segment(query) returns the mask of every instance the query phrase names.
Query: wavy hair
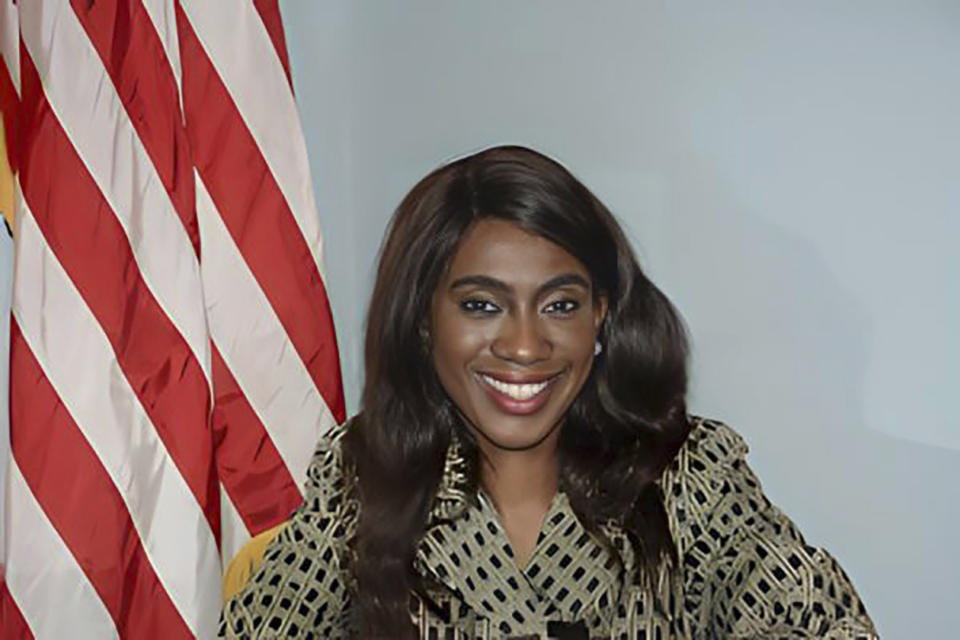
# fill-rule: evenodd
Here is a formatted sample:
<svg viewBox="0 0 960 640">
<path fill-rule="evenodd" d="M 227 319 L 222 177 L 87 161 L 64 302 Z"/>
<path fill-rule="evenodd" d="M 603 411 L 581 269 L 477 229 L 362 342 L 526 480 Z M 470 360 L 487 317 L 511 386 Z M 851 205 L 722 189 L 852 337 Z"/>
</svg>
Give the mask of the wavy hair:
<svg viewBox="0 0 960 640">
<path fill-rule="evenodd" d="M 343 445 L 360 508 L 348 566 L 353 579 L 351 606 L 355 629 L 364 637 L 405 637 L 415 633 L 409 614 L 410 592 L 424 592 L 412 563 L 442 476 L 445 453 L 456 432 L 468 444 L 473 438 L 438 380 L 424 336 L 432 297 L 462 238 L 479 219 L 498 218 L 554 242 L 582 262 L 591 276 L 594 294 L 607 296 L 609 307 L 599 334 L 605 350 L 595 360 L 587 381 L 564 417 L 559 441 L 560 483 L 581 523 L 610 546 L 600 527 L 611 523 L 625 532 L 638 560 L 635 582 L 651 581 L 662 562 L 676 563 L 676 554 L 657 480 L 689 434 L 685 403 L 688 344 L 682 319 L 664 294 L 644 275 L 619 224 L 603 204 L 559 163 L 533 150 L 514 145 L 491 148 L 438 168 L 415 185 L 394 213 L 383 243 L 366 325 L 363 411 L 346 434 Z M 466 449 L 474 490 L 479 480 L 476 443 Z"/>
</svg>

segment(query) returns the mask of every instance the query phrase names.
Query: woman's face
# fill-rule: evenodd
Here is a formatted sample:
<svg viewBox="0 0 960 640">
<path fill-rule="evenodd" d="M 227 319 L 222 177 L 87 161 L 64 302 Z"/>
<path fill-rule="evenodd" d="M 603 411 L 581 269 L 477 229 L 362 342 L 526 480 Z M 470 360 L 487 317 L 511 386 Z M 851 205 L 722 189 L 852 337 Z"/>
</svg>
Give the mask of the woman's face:
<svg viewBox="0 0 960 640">
<path fill-rule="evenodd" d="M 432 299 L 431 323 L 433 362 L 443 387 L 479 436 L 481 446 L 507 450 L 527 450 L 548 441 L 588 377 L 593 360 L 596 336 L 606 310 L 606 298 L 595 299 L 589 273 L 579 260 L 551 241 L 528 233 L 509 222 L 485 218 L 473 226 L 463 239 Z"/>
</svg>

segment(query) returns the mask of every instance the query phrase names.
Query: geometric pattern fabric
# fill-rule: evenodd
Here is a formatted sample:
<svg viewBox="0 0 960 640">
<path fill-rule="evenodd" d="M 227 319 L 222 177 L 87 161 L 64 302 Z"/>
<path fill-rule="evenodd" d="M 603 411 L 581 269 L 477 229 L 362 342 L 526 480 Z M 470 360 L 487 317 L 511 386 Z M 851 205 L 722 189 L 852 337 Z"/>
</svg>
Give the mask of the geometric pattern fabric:
<svg viewBox="0 0 960 640">
<path fill-rule="evenodd" d="M 669 639 L 758 638 L 877 639 L 875 629 L 848 577 L 828 552 L 808 545 L 792 522 L 766 499 L 756 478 L 745 462 L 747 448 L 740 436 L 721 422 L 693 417 L 691 435 L 659 481 L 680 563 L 674 571 L 663 567 L 655 584 L 646 588 L 632 584 L 633 556 L 625 535 L 613 526 L 604 528 L 622 560 L 622 564 L 579 522 L 562 491 L 555 496 L 542 525 L 534 552 L 524 568 L 518 566 L 494 508 L 482 492 L 472 497 L 465 490 L 464 462 L 455 443 L 448 453 L 444 476 L 415 559 L 415 568 L 430 586 L 427 600 L 411 595 L 411 614 L 424 639 L 563 638 Z M 339 565 L 358 514 L 341 471 L 338 438 L 340 431 L 321 441 L 308 474 L 307 499 L 267 550 L 263 564 L 246 589 L 227 603 L 221 620 L 220 637 L 349 638 L 349 578 Z"/>
</svg>

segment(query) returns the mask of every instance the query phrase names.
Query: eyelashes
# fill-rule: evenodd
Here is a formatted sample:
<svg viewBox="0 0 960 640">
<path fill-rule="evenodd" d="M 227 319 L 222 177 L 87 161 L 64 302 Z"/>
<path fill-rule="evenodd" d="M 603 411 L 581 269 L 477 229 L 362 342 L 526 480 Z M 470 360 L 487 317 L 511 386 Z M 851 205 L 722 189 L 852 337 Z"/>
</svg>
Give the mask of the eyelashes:
<svg viewBox="0 0 960 640">
<path fill-rule="evenodd" d="M 578 301 L 570 299 L 564 299 L 549 303 L 545 308 L 544 311 L 561 315 L 568 315 L 580 308 L 580 304 Z"/>
<path fill-rule="evenodd" d="M 491 301 L 480 299 L 470 298 L 460 302 L 459 305 L 462 310 L 471 315 L 492 315 L 500 311 L 500 307 Z"/>
<path fill-rule="evenodd" d="M 494 302 L 483 298 L 467 298 L 459 303 L 460 309 L 469 315 L 482 316 L 491 316 L 501 312 L 503 310 L 501 306 Z M 581 303 L 576 300 L 564 298 L 550 302 L 541 308 L 541 313 L 554 316 L 568 316 L 572 314 L 581 307 Z"/>
</svg>

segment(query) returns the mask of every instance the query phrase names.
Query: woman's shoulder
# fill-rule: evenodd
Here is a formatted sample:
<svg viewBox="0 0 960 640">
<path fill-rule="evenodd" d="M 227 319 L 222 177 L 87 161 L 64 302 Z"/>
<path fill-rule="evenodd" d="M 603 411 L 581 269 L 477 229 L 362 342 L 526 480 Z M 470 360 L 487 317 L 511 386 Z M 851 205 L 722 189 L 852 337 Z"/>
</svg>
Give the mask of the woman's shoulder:
<svg viewBox="0 0 960 640">
<path fill-rule="evenodd" d="M 357 419 L 353 418 L 342 424 L 333 426 L 319 439 L 307 470 L 305 486 L 303 509 L 308 511 L 332 513 L 342 510 L 348 491 L 349 473 L 345 470 L 343 448 L 344 438 L 350 428 L 355 425 Z"/>
<path fill-rule="evenodd" d="M 681 551 L 699 537 L 720 506 L 728 502 L 731 495 L 749 493 L 755 497 L 760 495 L 758 482 L 746 463 L 746 458 L 749 448 L 743 437 L 723 421 L 697 416 L 690 416 L 690 433 L 677 454 L 661 476 L 660 483 L 672 532 Z M 767 505 L 754 504 L 752 509 L 761 509 Z"/>
<path fill-rule="evenodd" d="M 765 497 L 759 481 L 746 462 L 748 448 L 743 438 L 723 422 L 691 416 L 691 429 L 688 439 L 661 479 L 665 506 L 683 569 L 686 607 L 698 614 L 701 626 L 713 618 L 717 633 L 725 637 L 779 637 L 803 632 L 805 637 L 875 637 L 875 630 L 847 574 L 827 551 L 807 544 L 797 526 Z"/>
<path fill-rule="evenodd" d="M 731 473 L 735 473 L 745 459 L 749 449 L 747 444 L 739 433 L 722 421 L 698 416 L 689 416 L 690 430 L 687 438 L 670 464 L 664 471 L 660 482 L 666 496 L 680 497 L 680 488 L 692 484 L 703 492 L 702 500 L 696 500 L 701 504 L 706 504 L 707 492 L 720 487 L 722 483 Z"/>
<path fill-rule="evenodd" d="M 342 451 L 343 438 L 350 425 L 333 427 L 319 440 L 308 468 L 303 503 L 272 537 L 252 578 L 224 607 L 219 633 L 220 637 L 237 638 L 260 637 L 269 628 L 269 637 L 296 636 L 305 630 L 316 629 L 323 638 L 339 638 L 345 624 L 347 594 L 346 577 L 341 561 L 349 534 L 351 520 Z"/>
<path fill-rule="evenodd" d="M 306 547 L 308 551 L 314 551 L 326 545 L 339 546 L 348 538 L 353 515 L 349 475 L 344 465 L 343 438 L 351 426 L 349 422 L 334 426 L 319 439 L 307 470 L 302 503 L 287 521 L 276 537 L 277 542 L 299 547 Z"/>
<path fill-rule="evenodd" d="M 742 436 L 731 427 L 720 420 L 691 415 L 688 419 L 690 424 L 690 432 L 681 450 L 680 454 L 699 461 L 707 466 L 720 464 L 745 457 L 748 451 L 748 447 Z"/>
<path fill-rule="evenodd" d="M 344 461 L 343 445 L 345 435 L 351 427 L 352 420 L 340 425 L 334 426 L 319 439 L 307 470 L 302 502 L 275 539 L 280 544 L 304 549 L 308 554 L 327 546 L 340 547 L 349 539 L 356 513 L 348 468 Z"/>
</svg>

